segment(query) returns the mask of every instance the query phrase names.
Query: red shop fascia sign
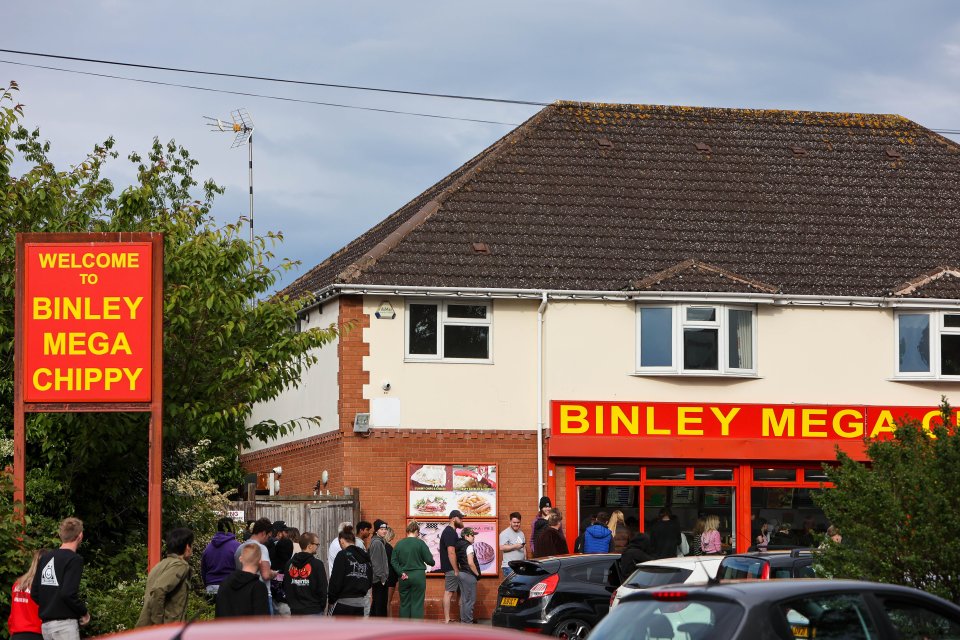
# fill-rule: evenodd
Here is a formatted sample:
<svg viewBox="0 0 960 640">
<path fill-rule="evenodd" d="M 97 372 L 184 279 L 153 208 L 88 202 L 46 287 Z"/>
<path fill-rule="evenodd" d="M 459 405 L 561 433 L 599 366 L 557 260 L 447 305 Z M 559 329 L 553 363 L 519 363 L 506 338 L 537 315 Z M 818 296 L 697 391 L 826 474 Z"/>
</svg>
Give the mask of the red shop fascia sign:
<svg viewBox="0 0 960 640">
<path fill-rule="evenodd" d="M 934 407 L 845 405 L 642 402 L 555 400 L 551 403 L 551 420 L 549 454 L 551 458 L 647 458 L 753 460 L 834 460 L 837 447 L 855 459 L 865 460 L 864 438 L 889 438 L 902 420 L 917 420 L 927 428 L 940 423 L 940 410 Z M 958 409 L 953 418 L 957 424 Z"/>
</svg>

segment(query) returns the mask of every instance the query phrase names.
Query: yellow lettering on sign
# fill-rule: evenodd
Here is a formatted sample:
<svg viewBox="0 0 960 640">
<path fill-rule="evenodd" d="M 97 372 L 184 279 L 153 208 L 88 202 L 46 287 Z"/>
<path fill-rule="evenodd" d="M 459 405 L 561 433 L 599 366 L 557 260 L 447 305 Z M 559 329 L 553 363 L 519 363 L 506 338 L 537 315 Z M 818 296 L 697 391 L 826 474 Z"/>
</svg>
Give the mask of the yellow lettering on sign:
<svg viewBox="0 0 960 640">
<path fill-rule="evenodd" d="M 677 431 L 678 435 L 703 435 L 703 429 L 692 429 L 688 428 L 688 424 L 702 424 L 702 417 L 699 415 L 687 415 L 690 414 L 701 414 L 703 411 L 703 407 L 679 407 L 677 415 Z"/>
<path fill-rule="evenodd" d="M 845 438 L 862 438 L 864 431 L 863 414 L 859 411 L 851 409 L 844 409 L 837 412 L 834 416 L 832 422 L 833 431 L 839 436 Z M 843 422 L 843 418 L 849 417 L 856 418 L 856 421 Z"/>
<path fill-rule="evenodd" d="M 611 410 L 611 419 L 610 428 L 612 434 L 618 434 L 621 423 L 629 433 L 637 436 L 639 432 L 639 406 L 630 406 L 631 414 L 629 420 L 621 407 L 614 405 Z"/>
<path fill-rule="evenodd" d="M 939 418 L 941 416 L 941 412 L 938 410 L 932 410 L 925 414 L 922 420 L 922 428 L 928 432 L 932 431 L 931 421 L 935 418 Z"/>
<path fill-rule="evenodd" d="M 657 429 L 655 425 L 655 408 L 649 405 L 646 409 L 646 431 L 647 435 L 670 435 L 670 429 Z"/>
<path fill-rule="evenodd" d="M 778 420 L 774 409 L 768 408 L 762 408 L 762 433 L 763 437 L 768 437 L 772 431 L 774 436 L 781 437 L 786 433 L 792 438 L 795 434 L 795 413 L 794 409 L 785 409 L 782 415 Z"/>
<path fill-rule="evenodd" d="M 801 431 L 802 437 L 819 438 L 826 438 L 828 434 L 824 431 L 814 431 L 813 427 L 826 427 L 826 419 L 818 416 L 826 416 L 828 410 L 824 409 L 816 409 L 810 408 L 801 410 Z"/>
<path fill-rule="evenodd" d="M 124 320 L 124 309 L 132 320 L 136 320 L 139 307 L 143 301 L 143 295 L 135 298 L 127 297 L 107 296 L 99 300 L 89 297 L 57 297 L 53 298 L 41 297 L 33 297 L 33 320 Z"/>
<path fill-rule="evenodd" d="M 584 433 L 589 429 L 589 424 L 586 419 L 587 413 L 587 408 L 580 405 L 560 405 L 560 433 Z M 571 423 L 578 423 L 580 426 L 571 426 Z"/>
<path fill-rule="evenodd" d="M 603 422 L 604 424 L 603 415 L 603 405 L 599 404 L 595 406 L 595 434 L 603 434 Z"/>
<path fill-rule="evenodd" d="M 716 407 L 711 407 L 711 410 L 716 418 L 720 421 L 721 427 L 721 435 L 725 436 L 729 435 L 730 424 L 734 417 L 739 413 L 740 409 L 739 407 L 735 407 L 730 410 L 729 414 L 724 415 L 722 411 Z"/>
<path fill-rule="evenodd" d="M 42 268 L 52 268 L 67 269 L 84 268 L 88 269 L 95 268 L 105 269 L 134 268 L 139 268 L 139 254 L 130 252 L 110 253 L 106 252 L 77 254 L 66 252 L 60 253 L 42 253 L 38 254 L 39 261 Z"/>
<path fill-rule="evenodd" d="M 109 391 L 119 383 L 125 383 L 131 392 L 136 389 L 137 382 L 143 371 L 143 367 L 134 369 L 110 367 L 104 368 L 87 367 L 89 368 L 72 368 L 60 369 L 38 368 L 33 372 L 32 381 L 34 388 L 40 391 L 48 391 L 52 389 L 56 391 L 87 391 L 102 386 L 104 390 Z"/>
<path fill-rule="evenodd" d="M 891 412 L 888 410 L 882 410 L 878 416 L 869 435 L 870 438 L 875 438 L 880 433 L 893 433 L 895 430 L 895 424 Z"/>
</svg>

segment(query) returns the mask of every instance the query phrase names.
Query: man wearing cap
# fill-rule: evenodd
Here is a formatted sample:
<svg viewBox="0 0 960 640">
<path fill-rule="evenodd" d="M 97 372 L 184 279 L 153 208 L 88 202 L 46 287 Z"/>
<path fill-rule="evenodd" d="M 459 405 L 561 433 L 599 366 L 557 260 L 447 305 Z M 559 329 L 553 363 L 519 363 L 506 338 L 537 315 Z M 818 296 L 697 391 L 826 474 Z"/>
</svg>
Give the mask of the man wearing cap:
<svg viewBox="0 0 960 640">
<path fill-rule="evenodd" d="M 449 515 L 449 524 L 441 531 L 439 552 L 441 570 L 445 576 L 445 582 L 443 600 L 444 620 L 447 624 L 451 621 L 450 612 L 451 601 L 455 592 L 459 590 L 459 572 L 456 554 L 456 547 L 459 537 L 457 530 L 463 528 L 463 514 L 458 510 L 452 510 Z"/>
<path fill-rule="evenodd" d="M 376 519 L 373 525 L 373 535 L 369 545 L 369 554 L 373 568 L 372 593 L 370 612 L 370 617 L 387 617 L 388 611 L 388 599 L 389 589 L 387 585 L 389 579 L 390 569 L 388 556 L 384 537 L 388 529 L 388 523 L 380 519 Z"/>
</svg>

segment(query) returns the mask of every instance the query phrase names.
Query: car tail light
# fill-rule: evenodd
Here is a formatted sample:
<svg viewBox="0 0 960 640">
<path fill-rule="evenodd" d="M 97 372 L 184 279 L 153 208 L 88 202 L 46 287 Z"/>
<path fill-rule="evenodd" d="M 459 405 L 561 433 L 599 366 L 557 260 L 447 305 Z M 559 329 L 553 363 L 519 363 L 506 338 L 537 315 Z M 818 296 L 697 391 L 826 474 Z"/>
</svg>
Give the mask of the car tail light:
<svg viewBox="0 0 960 640">
<path fill-rule="evenodd" d="M 765 562 L 761 572 L 760 579 L 765 580 L 770 579 L 770 564 Z"/>
<path fill-rule="evenodd" d="M 655 591 L 652 595 L 655 600 L 662 601 L 683 601 L 687 600 L 688 595 L 686 591 Z"/>
<path fill-rule="evenodd" d="M 529 596 L 530 599 L 542 597 L 553 594 L 555 592 L 559 579 L 559 574 L 553 574 L 536 584 L 530 589 Z"/>
</svg>

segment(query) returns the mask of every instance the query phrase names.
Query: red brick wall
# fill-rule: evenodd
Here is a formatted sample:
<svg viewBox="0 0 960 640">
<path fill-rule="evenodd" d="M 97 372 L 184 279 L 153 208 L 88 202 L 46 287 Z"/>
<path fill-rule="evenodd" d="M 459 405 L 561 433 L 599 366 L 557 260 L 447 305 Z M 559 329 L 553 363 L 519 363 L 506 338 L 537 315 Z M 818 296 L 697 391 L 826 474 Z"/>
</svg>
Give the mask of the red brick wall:
<svg viewBox="0 0 960 640">
<path fill-rule="evenodd" d="M 344 474 L 343 437 L 339 430 L 254 452 L 241 456 L 241 463 L 247 472 L 267 471 L 279 465 L 283 467 L 280 495 L 310 495 L 323 470 L 328 470 L 329 482 L 325 488 L 332 494 L 342 494 L 344 485 Z"/>
<path fill-rule="evenodd" d="M 363 399 L 363 386 L 369 383 L 369 373 L 363 369 L 363 357 L 370 354 L 370 345 L 363 341 L 363 329 L 370 326 L 370 316 L 363 313 L 363 298 L 358 296 L 342 296 L 339 300 L 339 325 L 343 327 L 338 344 L 339 369 L 337 378 L 339 387 L 338 410 L 341 431 L 349 438 L 353 437 L 353 424 L 356 413 L 369 413 L 369 400 Z"/>
</svg>

